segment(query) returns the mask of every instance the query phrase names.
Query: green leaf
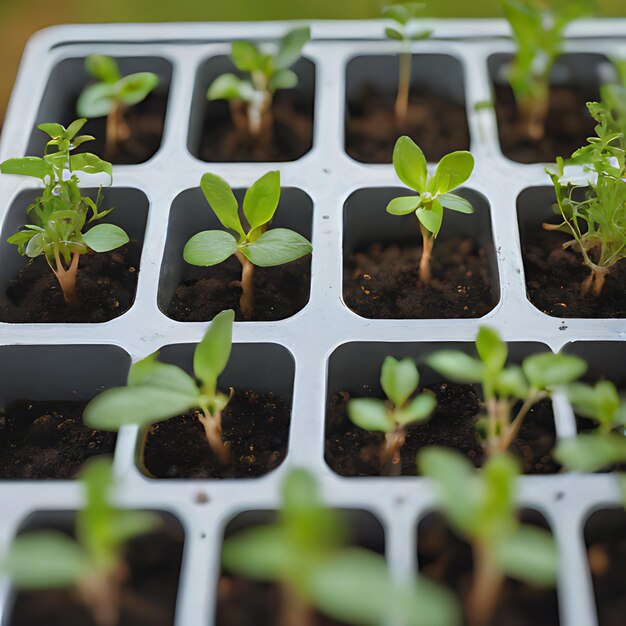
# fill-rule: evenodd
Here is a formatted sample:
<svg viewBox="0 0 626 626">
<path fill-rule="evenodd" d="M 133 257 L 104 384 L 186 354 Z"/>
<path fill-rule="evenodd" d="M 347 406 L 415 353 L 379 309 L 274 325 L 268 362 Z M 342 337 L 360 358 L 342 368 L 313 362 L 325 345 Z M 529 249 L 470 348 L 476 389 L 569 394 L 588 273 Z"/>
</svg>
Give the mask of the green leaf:
<svg viewBox="0 0 626 626">
<path fill-rule="evenodd" d="M 439 202 L 446 208 L 465 214 L 474 214 L 474 209 L 471 203 L 466 199 L 460 196 L 450 193 L 443 193 L 438 198 Z"/>
<path fill-rule="evenodd" d="M 382 9 L 382 16 L 385 18 L 390 19 L 394 21 L 403 26 L 407 24 L 411 18 L 411 15 L 407 8 L 404 4 L 393 4 L 388 6 L 387 6 Z"/>
<path fill-rule="evenodd" d="M 594 472 L 604 469 L 614 464 L 626 462 L 626 438 L 620 434 L 604 434 L 595 432 L 580 434 L 574 437 L 561 440 L 557 445 L 555 452 L 555 458 L 568 469 L 573 471 Z"/>
<path fill-rule="evenodd" d="M 43 233 L 37 233 L 32 236 L 29 241 L 25 249 L 25 255 L 31 258 L 35 258 L 43 253 L 45 249 L 49 242 L 47 236 Z"/>
<path fill-rule="evenodd" d="M 514 397 L 520 399 L 526 399 L 530 391 L 528 383 L 520 366 L 512 366 L 505 369 L 499 373 L 494 383 L 496 393 L 504 398 Z"/>
<path fill-rule="evenodd" d="M 85 68 L 88 73 L 106 83 L 115 83 L 120 80 L 121 76 L 117 64 L 113 58 L 107 56 L 92 54 L 85 59 Z"/>
<path fill-rule="evenodd" d="M 73 171 L 81 171 L 88 174 L 106 173 L 112 179 L 112 164 L 101 159 L 93 153 L 83 153 L 70 156 L 70 169 Z"/>
<path fill-rule="evenodd" d="M 396 173 L 402 182 L 409 187 L 421 193 L 426 191 L 427 171 L 427 161 L 421 149 L 407 136 L 402 136 L 397 141 L 394 148 L 393 157 L 393 162 Z"/>
<path fill-rule="evenodd" d="M 225 368 L 230 357 L 232 346 L 232 331 L 235 314 L 231 309 L 223 311 L 216 315 L 210 324 L 203 338 L 196 348 L 194 355 L 193 365 L 195 374 L 210 390 L 214 390 L 218 378 Z"/>
<path fill-rule="evenodd" d="M 92 250 L 98 253 L 110 251 L 120 247 L 129 242 L 129 238 L 126 232 L 118 226 L 113 224 L 98 224 L 83 234 L 83 242 Z"/>
<path fill-rule="evenodd" d="M 429 209 L 422 206 L 417 209 L 416 214 L 419 220 L 426 229 L 432 233 L 433 237 L 437 236 L 441 228 L 443 217 L 443 208 L 438 200 L 434 200 Z"/>
<path fill-rule="evenodd" d="M 395 29 L 388 27 L 386 28 L 385 29 L 385 33 L 386 37 L 392 40 L 400 41 L 404 41 L 404 37 L 402 33 Z"/>
<path fill-rule="evenodd" d="M 70 587 L 79 581 L 88 574 L 90 565 L 87 556 L 78 544 L 73 540 L 59 532 L 53 531 L 39 531 L 17 537 L 13 541 L 6 556 L 1 564 L 1 568 L 8 576 L 14 586 L 19 589 L 47 589 Z"/>
<path fill-rule="evenodd" d="M 451 350 L 442 350 L 429 355 L 426 360 L 427 364 L 437 372 L 453 382 L 469 384 L 482 382 L 485 369 L 483 363 L 461 351 Z"/>
<path fill-rule="evenodd" d="M 568 384 L 573 382 L 585 373 L 587 369 L 587 363 L 577 356 L 562 354 L 554 354 L 549 352 L 532 355 L 523 360 L 522 366 L 524 373 L 533 387 L 540 390 L 555 386 Z"/>
<path fill-rule="evenodd" d="M 508 347 L 501 339 L 496 330 L 482 325 L 479 330 L 475 344 L 478 354 L 480 358 L 490 371 L 496 372 L 504 368 L 508 355 Z"/>
<path fill-rule="evenodd" d="M 395 585 L 392 592 L 393 596 L 392 604 L 393 608 L 392 615 L 397 617 L 398 623 L 408 626 L 457 626 L 462 623 L 460 605 L 455 595 L 442 586 L 435 583 L 425 576 L 421 576 L 415 584 Z"/>
<path fill-rule="evenodd" d="M 618 391 L 613 383 L 600 380 L 594 387 L 581 383 L 574 383 L 568 386 L 568 397 L 575 410 L 580 416 L 593 419 L 607 426 L 622 424 L 624 420 L 620 415 L 622 404 Z"/>
<path fill-rule="evenodd" d="M 299 80 L 297 74 L 291 70 L 287 69 L 277 71 L 269 81 L 269 86 L 270 90 L 275 91 L 279 89 L 291 89 L 297 87 Z"/>
<path fill-rule="evenodd" d="M 13 158 L 6 160 L 0 164 L 0 172 L 4 174 L 11 174 L 35 177 L 43 180 L 47 177 L 53 178 L 53 169 L 51 165 L 43 159 L 38 157 L 22 157 L 20 158 Z"/>
<path fill-rule="evenodd" d="M 141 72 L 126 76 L 119 81 L 117 85 L 117 95 L 124 104 L 131 106 L 141 102 L 157 87 L 159 80 L 156 74 L 149 72 Z"/>
<path fill-rule="evenodd" d="M 279 45 L 279 51 L 275 58 L 275 66 L 277 70 L 282 70 L 290 67 L 300 58 L 303 47 L 309 41 L 311 36 L 310 32 L 310 28 L 307 26 L 294 29 L 290 31 L 284 36 Z"/>
<path fill-rule="evenodd" d="M 182 368 L 171 364 L 163 363 L 158 360 L 159 353 L 155 352 L 132 365 L 130 369 L 127 383 L 129 387 L 145 386 L 168 390 L 180 393 L 189 396 L 199 396 L 199 391 L 193 378 L 186 373 Z"/>
<path fill-rule="evenodd" d="M 457 151 L 444 156 L 439 163 L 435 174 L 429 184 L 429 191 L 434 194 L 442 194 L 454 190 L 468 180 L 472 173 L 474 166 L 474 159 L 470 152 L 464 151 Z"/>
<path fill-rule="evenodd" d="M 57 138 L 63 136 L 66 130 L 61 124 L 57 123 L 42 123 L 37 126 L 37 129 L 40 130 L 48 135 L 52 138 Z"/>
<path fill-rule="evenodd" d="M 402 407 L 417 388 L 419 383 L 419 372 L 413 360 L 408 357 L 399 361 L 388 355 L 384 360 L 381 370 L 380 383 L 386 395 L 393 403 L 398 408 Z"/>
<path fill-rule="evenodd" d="M 427 39 L 432 35 L 434 31 L 431 29 L 424 29 L 424 30 L 414 33 L 409 37 L 413 41 L 419 41 Z"/>
<path fill-rule="evenodd" d="M 234 254 L 237 250 L 237 242 L 233 236 L 228 232 L 216 230 L 203 231 L 191 237 L 184 247 L 183 253 L 183 257 L 186 262 L 192 265 L 199 266 L 212 266 L 222 262 Z"/>
<path fill-rule="evenodd" d="M 393 215 L 404 215 L 415 212 L 417 210 L 419 203 L 419 196 L 406 196 L 392 199 L 389 203 L 386 209 L 387 212 Z"/>
<path fill-rule="evenodd" d="M 207 91 L 207 97 L 210 101 L 223 99 L 228 100 L 241 100 L 245 102 L 250 102 L 254 95 L 254 89 L 252 85 L 249 81 L 241 79 L 234 74 L 230 73 L 226 73 L 219 76 L 212 82 Z"/>
<path fill-rule="evenodd" d="M 67 139 L 72 140 L 80 131 L 87 122 L 86 118 L 82 117 L 70 123 L 65 132 L 63 136 Z"/>
<path fill-rule="evenodd" d="M 312 253 L 312 246 L 306 238 L 292 230 L 281 228 L 276 228 L 266 232 L 254 242 L 241 248 L 242 253 L 256 266 L 265 267 L 271 267 L 290 262 Z"/>
<path fill-rule="evenodd" d="M 201 177 L 201 188 L 210 206 L 220 221 L 225 227 L 235 231 L 241 236 L 245 236 L 239 217 L 237 201 L 228 183 L 222 178 L 214 174 L 206 173 Z"/>
<path fill-rule="evenodd" d="M 437 406 L 437 401 L 435 395 L 429 392 L 424 392 L 412 400 L 407 407 L 395 413 L 395 419 L 397 423 L 403 426 L 417 422 L 422 422 L 429 418 L 435 410 Z"/>
<path fill-rule="evenodd" d="M 157 515 L 144 511 L 120 510 L 116 513 L 114 524 L 110 527 L 110 531 L 118 543 L 122 544 L 136 537 L 151 532 L 159 526 L 160 519 Z"/>
<path fill-rule="evenodd" d="M 348 402 L 347 409 L 350 420 L 356 425 L 366 430 L 376 432 L 393 432 L 395 425 L 393 420 L 385 404 L 382 400 L 373 398 L 361 398 L 357 399 L 352 399 Z"/>
<path fill-rule="evenodd" d="M 281 191 L 280 180 L 280 173 L 277 171 L 270 171 L 257 180 L 248 189 L 245 194 L 243 204 L 243 212 L 252 230 L 269 222 L 275 214 L 280 198 Z"/>
<path fill-rule="evenodd" d="M 103 83 L 96 83 L 85 88 L 78 97 L 76 108 L 78 114 L 84 117 L 95 118 L 106 116 L 113 110 L 116 105 L 116 88 L 115 84 Z"/>
<path fill-rule="evenodd" d="M 231 58 L 234 64 L 240 71 L 247 72 L 252 72 L 261 69 L 263 59 L 262 55 L 255 45 L 246 41 L 236 41 L 232 43 L 231 54 Z"/>
</svg>

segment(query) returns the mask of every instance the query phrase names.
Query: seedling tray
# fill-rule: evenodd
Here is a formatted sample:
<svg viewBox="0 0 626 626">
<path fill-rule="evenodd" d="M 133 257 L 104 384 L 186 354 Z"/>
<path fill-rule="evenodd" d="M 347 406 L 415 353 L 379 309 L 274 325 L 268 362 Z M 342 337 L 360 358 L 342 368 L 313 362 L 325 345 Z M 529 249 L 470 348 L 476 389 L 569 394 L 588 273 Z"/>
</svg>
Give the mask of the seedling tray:
<svg viewBox="0 0 626 626">
<path fill-rule="evenodd" d="M 481 323 L 492 325 L 514 346 L 513 357 L 532 346 L 576 353 L 589 358 L 592 378 L 607 375 L 623 385 L 625 319 L 571 319 L 546 316 L 529 302 L 526 293 L 518 220 L 537 219 L 538 206 L 518 206 L 518 196 L 526 190 L 550 185 L 542 164 L 520 165 L 501 155 L 494 110 L 474 106 L 491 98 L 490 67 L 514 50 L 506 23 L 499 21 L 434 20 L 435 37 L 414 45 L 414 54 L 438 55 L 460 67 L 459 77 L 415 62 L 418 74 L 465 103 L 476 169 L 466 188 L 481 197 L 481 237 L 492 240 L 493 288 L 497 304 L 483 319 L 377 320 L 357 316 L 342 301 L 343 249 L 358 236 L 347 230 L 346 200 L 368 188 L 382 194 L 399 185 L 391 164 L 367 165 L 349 158 L 344 151 L 345 93 L 360 76 L 345 77 L 348 63 L 365 55 L 396 55 L 397 45 L 383 39 L 383 22 L 315 22 L 304 55 L 310 64 L 304 87 L 314 92 L 314 132 L 312 149 L 296 161 L 270 165 L 281 170 L 282 184 L 306 215 L 308 194 L 312 204 L 311 230 L 313 249 L 309 303 L 293 317 L 275 322 L 236 322 L 233 374 L 283 390 L 293 403 L 287 458 L 279 468 L 259 479 L 171 480 L 147 478 L 135 467 L 139 433 L 135 427 L 124 427 L 116 440 L 115 463 L 122 505 L 171 512 L 181 521 L 186 535 L 177 607 L 176 626 L 207 626 L 214 622 L 221 545 L 225 527 L 238 513 L 276 509 L 282 477 L 293 466 L 305 466 L 315 474 L 329 505 L 372 513 L 383 525 L 386 560 L 399 580 L 417 570 L 416 529 L 419 520 L 434 508 L 433 492 L 422 478 L 343 478 L 331 471 L 323 458 L 327 394 L 350 385 L 376 384 L 377 370 L 384 354 L 420 356 L 445 343 L 469 347 Z M 128 312 L 101 324 L 0 324 L 0 383 L 3 402 L 27 393 L 32 399 L 49 398 L 51 390 L 67 398 L 90 398 L 96 387 L 118 383 L 112 367 L 123 376 L 129 363 L 165 346 L 188 366 L 189 349 L 176 350 L 175 346 L 199 341 L 207 323 L 182 323 L 170 319 L 159 306 L 182 262 L 172 253 L 181 243 L 169 240 L 173 223 L 172 208 L 184 192 L 197 188 L 203 172 L 219 173 L 235 188 L 246 188 L 271 167 L 263 163 L 205 163 L 192 155 L 202 100 L 197 81 L 206 81 L 207 61 L 227 55 L 233 38 L 273 40 L 283 35 L 287 24 L 215 24 L 60 26 L 38 33 L 27 46 L 5 122 L 0 149 L 0 160 L 32 153 L 34 124 L 55 119 L 55 95 L 75 87 L 75 72 L 55 72 L 61 63 L 96 52 L 126 59 L 131 70 L 140 58 L 172 77 L 161 149 L 144 164 L 115 166 L 112 194 L 140 194 L 148 203 L 136 297 Z M 597 620 L 583 534 L 586 519 L 594 510 L 616 506 L 620 502 L 617 484 L 610 474 L 527 476 L 521 478 L 520 505 L 540 511 L 550 525 L 560 548 L 558 593 L 562 626 L 593 626 Z M 80 505 L 80 486 L 74 481 L 1 481 L 0 486 L 0 547 L 4 547 L 33 512 L 72 511 Z M 626 30 L 626 20 L 580 22 L 569 30 L 565 53 L 578 55 L 557 70 L 578 81 L 597 81 L 603 58 L 614 50 Z M 16 255 L 4 238 L 15 225 L 15 201 L 36 186 L 23 179 L 3 175 L 0 179 L 0 216 L 3 226 L 0 248 L 0 284 L 15 273 Z M 574 413 L 563 396 L 553 401 L 558 438 L 575 434 Z M 384 203 L 364 202 L 360 230 L 384 216 Z M 0 623 L 7 625 L 13 594 L 6 584 L 0 588 Z M 373 79 L 392 85 L 393 71 L 381 71 Z M 127 211 L 141 220 L 141 200 Z M 207 206 L 198 205 L 199 214 L 210 215 Z"/>
</svg>

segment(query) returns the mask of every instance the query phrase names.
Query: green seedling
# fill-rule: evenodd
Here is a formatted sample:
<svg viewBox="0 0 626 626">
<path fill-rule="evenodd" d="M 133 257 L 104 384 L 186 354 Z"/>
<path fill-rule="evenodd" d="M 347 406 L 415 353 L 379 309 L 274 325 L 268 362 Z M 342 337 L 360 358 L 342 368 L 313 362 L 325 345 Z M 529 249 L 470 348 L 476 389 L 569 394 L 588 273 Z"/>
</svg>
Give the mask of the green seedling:
<svg viewBox="0 0 626 626">
<path fill-rule="evenodd" d="M 534 141 L 542 139 L 545 134 L 545 123 L 549 109 L 550 87 L 549 83 L 550 73 L 563 48 L 565 28 L 574 20 L 593 14 L 593 0 L 500 0 L 506 18 L 510 24 L 517 49 L 512 63 L 508 71 L 508 78 L 514 93 L 518 108 L 520 135 Z"/>
<path fill-rule="evenodd" d="M 397 123 L 400 127 L 405 124 L 407 116 L 410 89 L 412 57 L 410 47 L 412 42 L 427 39 L 432 35 L 433 30 L 421 28 L 418 19 L 418 14 L 424 9 L 425 5 L 421 3 L 405 3 L 403 4 L 394 4 L 383 8 L 382 13 L 384 17 L 393 21 L 393 26 L 385 28 L 385 34 L 389 39 L 401 42 L 401 50 L 399 56 L 399 65 L 398 88 L 394 109 Z"/>
<path fill-rule="evenodd" d="M 276 54 L 265 53 L 259 46 L 247 41 L 236 41 L 232 44 L 230 58 L 239 71 L 249 75 L 249 78 L 241 78 L 232 73 L 226 73 L 216 78 L 208 88 L 207 97 L 209 101 L 220 100 L 229 100 L 233 122 L 236 127 L 246 132 L 256 141 L 269 139 L 272 133 L 273 119 L 271 107 L 274 95 L 277 90 L 295 88 L 298 83 L 298 75 L 290 69 L 300 57 L 302 49 L 310 38 L 310 27 L 301 27 L 290 31 L 280 40 Z"/>
<path fill-rule="evenodd" d="M 421 283 L 428 284 L 431 280 L 431 261 L 433 245 L 442 225 L 444 207 L 461 213 L 472 214 L 474 210 L 470 202 L 461 196 L 451 193 L 469 179 L 474 167 L 474 159 L 468 151 L 459 151 L 448 154 L 441 159 L 433 176 L 428 175 L 426 158 L 420 148 L 407 136 L 402 136 L 396 142 L 393 154 L 393 163 L 397 175 L 405 185 L 417 192 L 417 195 L 399 197 L 392 200 L 385 209 L 392 215 L 405 215 L 414 213 L 418 219 L 423 240 L 423 248 L 419 270 Z"/>
<path fill-rule="evenodd" d="M 419 372 L 413 360 L 406 358 L 400 361 L 388 355 L 384 361 L 381 369 L 380 384 L 387 398 L 387 402 L 376 398 L 365 398 L 351 399 L 348 403 L 348 415 L 352 422 L 365 430 L 385 433 L 385 442 L 381 457 L 381 473 L 385 475 L 399 475 L 401 471 L 401 458 L 400 451 L 405 442 L 407 427 L 413 424 L 426 421 L 433 413 L 437 404 L 436 399 L 430 391 L 423 392 L 411 398 L 419 386 Z"/>
<path fill-rule="evenodd" d="M 79 96 L 77 103 L 77 112 L 80 117 L 91 118 L 107 117 L 105 152 L 106 158 L 112 159 L 119 150 L 119 146 L 130 138 L 131 130 L 125 119 L 125 112 L 127 108 L 141 102 L 157 87 L 159 80 L 156 74 L 149 72 L 143 72 L 122 76 L 115 60 L 110 57 L 92 54 L 85 59 L 85 70 L 99 81 L 86 87 Z"/>
<path fill-rule="evenodd" d="M 243 203 L 243 214 L 247 222 L 247 233 L 240 218 L 238 203 L 228 183 L 217 175 L 208 173 L 202 176 L 200 186 L 211 208 L 223 226 L 235 234 L 219 230 L 203 231 L 191 237 L 184 247 L 183 255 L 186 262 L 193 265 L 206 267 L 216 265 L 235 255 L 242 267 L 240 310 L 244 318 L 250 319 L 254 312 L 254 267 L 272 267 L 290 262 L 310 254 L 312 250 L 310 242 L 297 232 L 283 228 L 267 229 L 277 209 L 281 192 L 279 171 L 272 171 L 259 178 L 246 192 Z"/>
<path fill-rule="evenodd" d="M 107 458 L 99 457 L 88 461 L 81 475 L 85 496 L 85 505 L 76 515 L 76 540 L 58 531 L 38 531 L 18 536 L 14 539 L 0 565 L 2 569 L 16 588 L 29 590 L 75 588 L 80 599 L 90 611 L 98 626 L 117 626 L 122 595 L 122 587 L 128 576 L 128 569 L 123 555 L 126 543 L 136 537 L 153 531 L 158 526 L 158 519 L 155 515 L 145 512 L 118 509 L 110 503 L 114 485 L 111 462 Z"/>
<path fill-rule="evenodd" d="M 534 405 L 551 395 L 556 388 L 572 383 L 585 373 L 587 366 L 583 360 L 575 356 L 548 352 L 531 355 L 523 360 L 521 366 L 515 365 L 507 366 L 508 348 L 494 329 L 481 326 L 475 344 L 478 358 L 456 350 L 444 350 L 433 353 L 426 360 L 429 366 L 453 382 L 468 384 L 480 383 L 482 387 L 485 415 L 477 422 L 487 455 L 492 456 L 506 452 L 516 438 L 527 414 Z"/>
<path fill-rule="evenodd" d="M 440 505 L 452 529 L 471 544 L 474 564 L 472 584 L 466 599 L 466 613 L 470 626 L 485 626 L 489 624 L 507 576 L 533 585 L 551 586 L 555 584 L 558 558 L 556 544 L 548 531 L 519 522 L 516 496 L 519 468 L 514 459 L 508 455 L 497 455 L 489 459 L 480 472 L 460 453 L 449 449 L 430 447 L 420 453 L 418 459 L 419 471 L 434 481 Z"/>
<path fill-rule="evenodd" d="M 196 411 L 197 417 L 204 429 L 208 444 L 220 462 L 227 463 L 230 455 L 230 445 L 222 440 L 222 413 L 233 394 L 232 388 L 229 396 L 218 390 L 217 381 L 227 364 L 231 354 L 234 311 L 228 310 L 220 313 L 214 318 L 194 352 L 193 365 L 194 373 L 200 384 L 180 367 L 158 361 L 159 352 L 154 353 L 132 365 L 128 377 L 127 386 L 108 389 L 93 399 L 84 410 L 83 417 L 84 423 L 91 428 L 108 431 L 117 431 L 122 425 L 133 424 L 143 428 L 147 437 L 148 427 L 156 423 L 192 410 Z"/>
<path fill-rule="evenodd" d="M 113 209 L 101 210 L 102 194 L 98 194 L 96 200 L 83 196 L 79 188 L 79 173 L 92 174 L 105 173 L 112 177 L 112 165 L 91 153 L 71 154 L 74 149 L 95 138 L 88 135 L 77 135 L 87 120 L 79 118 L 66 128 L 56 123 L 41 124 L 37 128 L 50 136 L 42 158 L 32 156 L 9 159 L 0 164 L 0 172 L 4 174 L 14 174 L 38 178 L 44 182 L 43 192 L 25 210 L 31 222 L 7 240 L 11 243 L 17 245 L 19 253 L 32 259 L 43 255 L 58 281 L 67 304 L 73 306 L 78 304 L 76 282 L 80 256 L 89 252 L 107 252 L 126 244 L 129 240 L 124 230 L 114 224 L 98 224 L 83 232 L 86 225 L 90 225 L 106 216 Z"/>
<path fill-rule="evenodd" d="M 280 626 L 311 626 L 316 623 L 314 609 L 343 623 L 361 626 L 377 626 L 386 623 L 402 626 L 454 626 L 459 624 L 459 614 L 454 598 L 427 580 L 398 584 L 391 580 L 383 556 L 366 549 L 349 546 L 347 524 L 342 514 L 323 505 L 315 480 L 305 470 L 295 469 L 285 478 L 282 491 L 282 502 L 277 521 L 273 524 L 253 527 L 240 531 L 225 541 L 222 556 L 223 565 L 227 571 L 252 580 L 278 584 L 281 594 L 280 616 L 277 622 Z"/>
</svg>

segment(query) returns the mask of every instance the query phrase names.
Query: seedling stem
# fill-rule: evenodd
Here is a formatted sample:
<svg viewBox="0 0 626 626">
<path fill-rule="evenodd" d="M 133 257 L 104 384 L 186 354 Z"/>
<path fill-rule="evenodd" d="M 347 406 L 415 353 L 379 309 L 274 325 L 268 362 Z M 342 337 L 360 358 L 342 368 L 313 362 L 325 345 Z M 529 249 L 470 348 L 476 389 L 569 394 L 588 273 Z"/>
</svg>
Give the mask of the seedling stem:
<svg viewBox="0 0 626 626">
<path fill-rule="evenodd" d="M 398 125 L 402 127 L 406 122 L 410 89 L 411 65 L 412 60 L 410 51 L 406 49 L 399 54 L 399 76 L 398 91 L 395 104 L 395 114 Z"/>
<path fill-rule="evenodd" d="M 72 255 L 71 263 L 69 265 L 68 270 L 64 267 L 60 257 L 59 251 L 56 249 L 54 254 L 56 267 L 50 266 L 63 292 L 65 303 L 69 306 L 77 306 L 78 302 L 78 297 L 76 287 L 78 265 L 79 265 L 80 254 L 76 252 Z"/>
<path fill-rule="evenodd" d="M 498 602 L 505 578 L 504 574 L 494 560 L 493 549 L 482 541 L 475 541 L 472 546 L 474 565 L 472 585 L 467 600 L 468 613 L 471 626 L 484 626 L 493 614 Z"/>
<path fill-rule="evenodd" d="M 252 318 L 254 311 L 254 284 L 253 280 L 254 274 L 254 264 L 246 258 L 244 254 L 238 250 L 235 255 L 242 267 L 241 284 L 242 292 L 240 298 L 240 310 L 243 317 L 247 319 Z"/>
<path fill-rule="evenodd" d="M 131 134 L 130 128 L 125 119 L 123 107 L 121 103 L 116 103 L 107 116 L 106 128 L 105 157 L 109 159 L 114 158 L 122 144 L 130 138 Z"/>
<path fill-rule="evenodd" d="M 431 259 L 434 242 L 434 238 L 427 229 L 420 222 L 420 229 L 423 240 L 423 248 L 419 268 L 420 281 L 424 284 L 429 284 L 432 278 L 431 267 Z"/>
</svg>

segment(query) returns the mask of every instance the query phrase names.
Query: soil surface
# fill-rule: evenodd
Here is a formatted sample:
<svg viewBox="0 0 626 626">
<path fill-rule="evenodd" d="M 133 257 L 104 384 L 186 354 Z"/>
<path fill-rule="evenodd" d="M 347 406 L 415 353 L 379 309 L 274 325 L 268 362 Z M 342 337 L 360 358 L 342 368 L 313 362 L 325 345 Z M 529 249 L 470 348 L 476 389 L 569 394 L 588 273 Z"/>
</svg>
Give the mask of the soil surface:
<svg viewBox="0 0 626 626">
<path fill-rule="evenodd" d="M 476 429 L 476 419 L 481 407 L 480 398 L 471 386 L 446 383 L 442 383 L 428 387 L 435 393 L 438 403 L 435 413 L 427 423 L 415 425 L 408 429 L 406 442 L 401 451 L 402 475 L 417 475 L 416 458 L 421 449 L 434 445 L 452 448 L 463 452 L 476 467 L 480 467 L 484 461 L 484 454 Z M 350 398 L 349 392 L 341 392 L 332 396 L 329 403 L 326 423 L 325 456 L 327 462 L 334 471 L 343 476 L 374 476 L 380 473 L 380 454 L 384 441 L 384 434 L 368 432 L 354 425 L 347 416 L 347 403 Z M 543 401 L 530 410 L 518 435 L 511 448 L 511 452 L 521 462 L 524 474 L 549 474 L 558 472 L 560 467 L 550 454 L 555 444 L 556 437 L 552 409 L 549 401 Z"/>
<path fill-rule="evenodd" d="M 94 455 L 112 453 L 115 446 L 116 434 L 89 429 L 83 424 L 82 415 L 86 402 L 68 401 L 40 401 L 34 402 L 26 400 L 13 402 L 7 407 L 4 413 L 0 412 L 0 479 L 66 479 L 74 477 L 86 460 Z"/>
<path fill-rule="evenodd" d="M 228 103 L 223 101 L 207 102 L 202 128 L 202 136 L 199 149 L 199 159 L 210 162 L 277 162 L 292 161 L 301 157 L 311 149 L 313 134 L 313 101 L 301 93 L 288 91 L 276 92 L 272 106 L 273 120 L 273 132 L 269 141 L 253 141 L 246 129 L 242 130 L 234 126 Z"/>
<path fill-rule="evenodd" d="M 418 530 L 418 560 L 420 564 L 420 571 L 432 579 L 449 587 L 465 602 L 470 589 L 473 564 L 472 553 L 469 545 L 452 533 L 441 516 L 437 514 L 430 514 L 420 524 Z M 486 626 L 558 626 L 559 619 L 557 595 L 556 590 L 530 586 L 513 580 L 507 579 L 494 615 Z M 540 517 L 535 514 L 524 522 L 546 527 Z"/>
<path fill-rule="evenodd" d="M 219 311 L 231 308 L 235 311 L 238 322 L 244 320 L 240 310 L 239 301 L 242 289 L 236 283 L 241 280 L 241 265 L 236 258 L 231 257 L 221 264 L 203 269 L 207 273 L 205 278 L 190 278 L 183 281 L 177 288 L 173 297 L 166 310 L 168 316 L 178 321 L 191 322 L 212 320 Z M 310 293 L 310 278 L 311 256 L 287 264 L 270 268 L 254 267 L 254 305 L 255 311 L 252 321 L 271 321 L 285 319 L 300 311 L 308 302 Z"/>
<path fill-rule="evenodd" d="M 355 97 L 348 102 L 348 116 L 346 124 L 346 150 L 349 156 L 359 161 L 369 163 L 391 163 L 394 146 L 398 138 L 403 135 L 408 135 L 419 145 L 429 162 L 437 162 L 445 155 L 454 150 L 469 150 L 469 133 L 465 107 L 434 94 L 415 90 L 411 91 L 406 123 L 400 127 L 396 120 L 394 110 L 395 94 L 382 92 L 370 85 L 363 87 Z"/>
<path fill-rule="evenodd" d="M 0 321 L 15 323 L 96 323 L 108 321 L 126 312 L 133 304 L 137 283 L 138 271 L 136 262 L 139 258 L 141 247 L 138 242 L 132 241 L 123 247 L 107 253 L 88 253 L 81 256 L 77 277 L 77 288 L 79 303 L 76 307 L 68 307 L 65 303 L 62 291 L 55 276 L 43 257 L 32 259 L 10 282 L 5 293 L 0 299 Z"/>
<path fill-rule="evenodd" d="M 598 626 L 623 626 L 626 612 L 626 595 L 624 591 L 626 587 L 626 512 L 622 510 L 603 510 L 592 515 L 585 531 L 589 564 L 592 576 L 598 617 Z"/>
<path fill-rule="evenodd" d="M 567 318 L 613 318 L 626 317 L 626 261 L 619 262 L 609 271 L 603 291 L 599 297 L 582 294 L 581 285 L 588 276 L 590 271 L 583 264 L 581 255 L 570 249 L 564 250 L 561 245 L 570 239 L 565 233 L 545 231 L 538 226 L 532 234 L 523 244 L 524 265 L 528 297 L 535 306 L 545 313 L 554 317 Z"/>
<path fill-rule="evenodd" d="M 127 549 L 127 561 L 130 571 L 128 579 L 122 590 L 121 613 L 118 626 L 173 626 L 176 599 L 182 556 L 183 540 L 177 533 L 161 533 L 140 537 L 130 542 Z M 7 626 L 83 626 L 97 626 L 89 611 L 78 601 L 74 592 L 69 590 L 50 591 L 22 591 L 18 593 Z"/>
<path fill-rule="evenodd" d="M 517 162 L 524 163 L 553 162 L 558 155 L 568 159 L 574 151 L 587 144 L 587 138 L 594 135 L 595 123 L 591 117 L 586 106 L 586 102 L 599 100 L 598 90 L 577 86 L 552 86 L 550 92 L 550 107 L 547 119 L 545 136 L 540 141 L 533 141 L 521 135 L 517 124 L 518 116 L 516 103 L 510 85 L 495 85 L 495 109 L 498 122 L 501 149 L 505 156 Z"/>
<path fill-rule="evenodd" d="M 194 411 L 153 425 L 148 434 L 144 454 L 145 469 L 156 478 L 249 478 L 261 476 L 275 468 L 284 460 L 287 450 L 291 410 L 285 398 L 271 393 L 259 394 L 251 390 L 236 391 L 223 413 L 222 420 L 224 441 L 231 443 L 231 462 L 225 466 L 219 463 L 208 445 L 203 428 Z"/>
<path fill-rule="evenodd" d="M 500 295 L 492 285 L 491 270 L 485 250 L 476 243 L 466 239 L 457 238 L 437 239 L 434 246 L 432 262 L 432 279 L 430 285 L 424 286 L 419 279 L 419 265 L 422 247 L 411 243 L 383 245 L 377 243 L 344 259 L 344 273 L 343 296 L 348 307 L 363 317 L 383 319 L 438 319 L 482 317 L 494 308 Z"/>
</svg>

